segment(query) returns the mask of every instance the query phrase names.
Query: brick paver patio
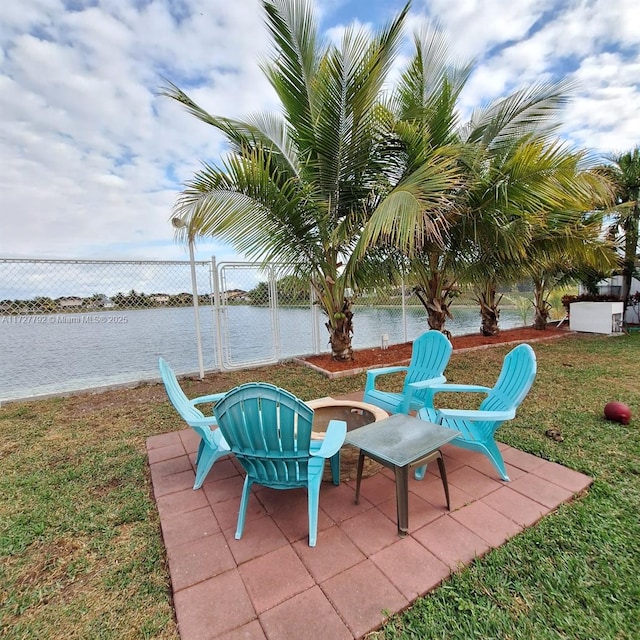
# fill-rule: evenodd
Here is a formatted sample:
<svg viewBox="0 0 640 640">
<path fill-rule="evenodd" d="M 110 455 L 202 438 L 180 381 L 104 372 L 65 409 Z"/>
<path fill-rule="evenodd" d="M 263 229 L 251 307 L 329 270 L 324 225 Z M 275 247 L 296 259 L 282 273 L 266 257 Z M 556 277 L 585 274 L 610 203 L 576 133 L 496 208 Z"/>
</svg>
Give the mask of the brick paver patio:
<svg viewBox="0 0 640 640">
<path fill-rule="evenodd" d="M 231 457 L 217 461 L 200 491 L 193 491 L 194 460 L 199 438 L 191 429 L 150 437 L 147 442 L 152 481 L 169 563 L 177 621 L 182 640 L 236 639 L 303 640 L 359 638 L 382 625 L 388 615 L 405 609 L 418 597 L 438 586 L 450 573 L 496 547 L 589 487 L 592 481 L 590 477 L 501 444 L 511 482 L 504 483 L 484 456 L 448 445 L 443 448 L 451 496 L 451 512 L 447 511 L 437 465 L 431 465 L 423 481 L 410 480 L 409 535 L 403 539 L 397 536 L 395 487 L 392 473 L 386 469 L 362 482 L 360 505 L 354 505 L 355 481 L 342 482 L 339 488 L 326 481 L 321 489 L 317 547 L 308 547 L 307 503 L 305 490 L 276 491 L 256 486 L 249 506 L 243 539 L 234 539 L 243 475 L 240 465 Z"/>
</svg>

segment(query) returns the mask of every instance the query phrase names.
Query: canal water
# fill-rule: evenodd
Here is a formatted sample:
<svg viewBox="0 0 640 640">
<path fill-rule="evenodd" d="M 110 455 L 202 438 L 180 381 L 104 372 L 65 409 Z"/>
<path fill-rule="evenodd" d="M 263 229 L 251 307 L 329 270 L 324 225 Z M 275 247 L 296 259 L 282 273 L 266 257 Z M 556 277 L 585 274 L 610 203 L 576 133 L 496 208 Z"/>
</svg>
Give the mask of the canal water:
<svg viewBox="0 0 640 640">
<path fill-rule="evenodd" d="M 185 307 L 56 315 L 0 316 L 0 401 L 46 395 L 158 378 L 157 358 L 163 356 L 177 373 L 192 373 L 198 370 L 193 308 Z M 269 358 L 274 351 L 269 310 L 261 307 L 244 305 L 229 308 L 221 345 L 216 341 L 213 308 L 202 307 L 200 316 L 205 370 L 219 369 L 217 348 L 221 348 L 227 362 L 258 362 Z M 355 349 L 381 345 L 381 335 L 386 334 L 390 344 L 413 340 L 428 328 L 424 311 L 420 308 L 409 307 L 404 321 L 400 309 L 392 307 L 355 307 L 353 345 Z M 315 348 L 309 308 L 284 308 L 279 310 L 276 331 L 276 352 L 280 359 L 313 353 Z M 446 323 L 453 336 L 478 332 L 480 323 L 478 307 L 454 308 L 455 319 Z M 505 329 L 523 325 L 522 319 L 516 310 L 502 309 L 500 327 Z M 322 351 L 328 351 L 328 335 L 322 326 L 318 342 Z"/>
</svg>

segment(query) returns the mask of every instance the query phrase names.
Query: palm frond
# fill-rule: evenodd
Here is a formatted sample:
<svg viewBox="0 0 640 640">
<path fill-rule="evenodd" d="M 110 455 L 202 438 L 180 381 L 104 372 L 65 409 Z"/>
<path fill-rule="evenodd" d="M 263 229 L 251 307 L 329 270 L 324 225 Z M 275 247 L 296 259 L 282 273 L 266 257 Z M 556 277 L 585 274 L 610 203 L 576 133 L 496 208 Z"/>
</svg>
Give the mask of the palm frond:
<svg viewBox="0 0 640 640">
<path fill-rule="evenodd" d="M 450 218 L 454 209 L 451 193 L 460 185 L 460 173 L 451 158 L 434 156 L 400 181 L 379 204 L 364 227 L 354 251 L 354 261 L 360 260 L 369 248 L 381 242 L 393 246 L 406 255 L 412 256 L 426 244 L 433 243 L 443 245 L 445 232 L 450 224 Z"/>
<path fill-rule="evenodd" d="M 190 98 L 187 94 L 174 84 L 167 80 L 166 85 L 160 88 L 159 94 L 172 99 L 182 104 L 189 113 L 205 123 L 213 126 L 224 134 L 234 150 L 238 150 L 243 147 L 251 145 L 254 139 L 254 133 L 250 125 L 242 121 L 212 115 Z"/>
<path fill-rule="evenodd" d="M 238 251 L 254 259 L 266 262 L 273 260 L 293 262 L 314 260 L 315 256 L 308 254 L 319 246 L 317 234 L 315 203 L 309 199 L 296 181 L 280 175 L 267 150 L 259 148 L 240 155 L 233 154 L 220 169 L 207 165 L 189 182 L 176 203 L 174 213 L 186 221 L 191 234 L 200 236 L 211 235 L 230 243 Z"/>
<path fill-rule="evenodd" d="M 453 63 L 449 51 L 448 42 L 438 27 L 437 23 L 430 23 L 414 34 L 415 55 L 399 80 L 394 100 L 395 110 L 401 120 L 417 120 L 423 123 L 435 145 L 449 144 L 455 140 L 458 118 L 457 101 L 473 69 L 473 63 Z"/>
<path fill-rule="evenodd" d="M 282 104 L 284 115 L 296 136 L 296 144 L 303 149 L 311 145 L 314 138 L 314 122 L 317 114 L 313 88 L 319 67 L 327 49 L 327 45 L 319 36 L 317 22 L 314 15 L 311 2 L 304 0 L 264 0 L 263 4 L 266 14 L 267 26 L 271 35 L 274 49 L 271 59 L 262 65 L 263 70 L 277 94 Z"/>
<path fill-rule="evenodd" d="M 461 137 L 464 141 L 481 144 L 489 149 L 499 149 L 503 144 L 531 133 L 548 139 L 559 125 L 559 112 L 567 104 L 573 84 L 567 81 L 540 83 L 521 89 L 506 97 L 495 101 L 486 107 L 474 112 L 469 121 L 461 131 Z"/>
</svg>

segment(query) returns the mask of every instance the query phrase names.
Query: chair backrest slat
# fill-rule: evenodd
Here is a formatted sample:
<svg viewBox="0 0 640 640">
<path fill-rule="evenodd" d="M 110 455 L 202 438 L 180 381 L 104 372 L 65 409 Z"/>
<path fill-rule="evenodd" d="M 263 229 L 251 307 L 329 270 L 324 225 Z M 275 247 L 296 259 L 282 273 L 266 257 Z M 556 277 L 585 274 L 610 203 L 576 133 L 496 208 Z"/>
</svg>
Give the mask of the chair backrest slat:
<svg viewBox="0 0 640 640">
<path fill-rule="evenodd" d="M 505 410 L 516 409 L 525 398 L 533 383 L 536 375 L 537 365 L 535 353 L 529 344 L 520 344 L 506 355 L 500 374 L 494 387 L 480 406 L 481 410 Z"/>
<path fill-rule="evenodd" d="M 411 359 L 405 379 L 403 393 L 406 392 L 410 383 L 441 376 L 449 361 L 452 351 L 452 345 L 445 335 L 438 331 L 430 330 L 421 335 L 413 342 Z M 422 392 L 416 392 L 415 396 L 420 397 Z"/>
<path fill-rule="evenodd" d="M 235 388 L 228 393 L 216 404 L 214 411 L 220 428 L 227 442 L 247 472 L 268 483 L 306 483 L 313 416 L 313 410 L 300 400 L 285 390 L 266 383 L 249 383 Z"/>
</svg>

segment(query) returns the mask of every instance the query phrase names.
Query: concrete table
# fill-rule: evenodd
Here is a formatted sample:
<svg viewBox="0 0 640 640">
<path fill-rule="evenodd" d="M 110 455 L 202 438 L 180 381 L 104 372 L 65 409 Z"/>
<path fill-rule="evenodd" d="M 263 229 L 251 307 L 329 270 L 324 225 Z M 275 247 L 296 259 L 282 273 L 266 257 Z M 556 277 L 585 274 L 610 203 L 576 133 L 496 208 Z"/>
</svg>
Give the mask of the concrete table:
<svg viewBox="0 0 640 640">
<path fill-rule="evenodd" d="M 394 471 L 396 484 L 397 516 L 398 534 L 404 537 L 408 531 L 408 475 L 411 468 L 421 466 L 437 460 L 445 493 L 447 507 L 450 511 L 450 501 L 444 461 L 440 451 L 440 447 L 458 436 L 460 432 L 404 414 L 396 414 L 385 419 L 362 427 L 347 434 L 345 442 L 360 449 L 358 464 L 355 501 L 359 502 L 363 466 L 365 456 L 370 458 Z"/>
</svg>

